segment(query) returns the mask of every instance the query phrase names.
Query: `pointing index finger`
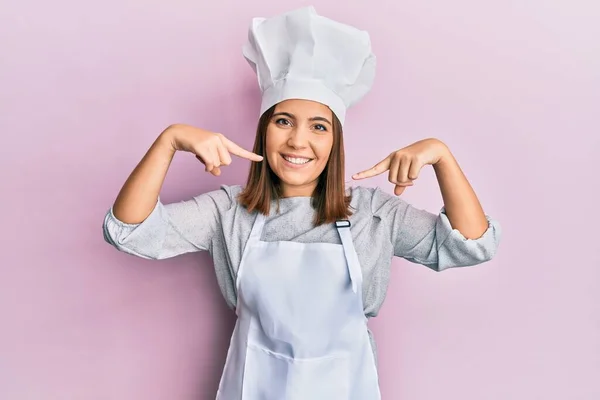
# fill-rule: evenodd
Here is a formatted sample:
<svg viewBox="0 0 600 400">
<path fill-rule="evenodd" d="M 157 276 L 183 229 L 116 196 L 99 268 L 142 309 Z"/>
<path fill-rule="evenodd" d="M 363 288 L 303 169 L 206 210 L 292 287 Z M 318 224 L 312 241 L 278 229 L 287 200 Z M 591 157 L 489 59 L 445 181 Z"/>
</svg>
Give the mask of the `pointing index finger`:
<svg viewBox="0 0 600 400">
<path fill-rule="evenodd" d="M 357 180 L 362 179 L 369 178 L 381 174 L 386 171 L 390 168 L 391 158 L 387 156 L 386 158 L 371 168 L 353 175 L 353 179 Z"/>
<path fill-rule="evenodd" d="M 258 162 L 263 160 L 263 157 L 259 155 L 249 151 L 241 147 L 235 143 L 228 139 L 223 136 L 221 139 L 227 150 L 231 153 L 239 157 L 247 159 L 253 161 Z"/>
</svg>

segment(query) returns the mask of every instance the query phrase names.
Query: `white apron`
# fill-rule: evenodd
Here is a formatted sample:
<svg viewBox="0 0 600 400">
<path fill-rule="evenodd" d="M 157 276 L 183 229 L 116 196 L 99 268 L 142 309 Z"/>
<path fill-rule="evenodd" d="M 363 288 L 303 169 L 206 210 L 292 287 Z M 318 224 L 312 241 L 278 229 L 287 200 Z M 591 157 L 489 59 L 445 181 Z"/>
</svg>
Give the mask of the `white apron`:
<svg viewBox="0 0 600 400">
<path fill-rule="evenodd" d="M 238 317 L 232 337 L 216 400 L 380 400 L 377 372 L 367 329 L 367 319 L 364 314 L 362 296 L 362 273 L 354 247 L 348 220 L 335 223 L 343 245 L 325 243 L 265 242 L 260 240 L 266 217 L 259 212 L 243 254 L 236 282 L 238 295 L 236 313 Z"/>
</svg>

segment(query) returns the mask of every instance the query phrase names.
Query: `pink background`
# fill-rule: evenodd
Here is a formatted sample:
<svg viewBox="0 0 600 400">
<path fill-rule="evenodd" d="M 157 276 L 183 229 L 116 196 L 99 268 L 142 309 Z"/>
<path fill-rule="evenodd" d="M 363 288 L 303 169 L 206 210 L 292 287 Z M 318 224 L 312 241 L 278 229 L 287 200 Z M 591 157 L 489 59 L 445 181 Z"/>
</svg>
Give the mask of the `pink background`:
<svg viewBox="0 0 600 400">
<path fill-rule="evenodd" d="M 102 240 L 101 221 L 124 181 L 160 131 L 170 123 L 183 122 L 222 132 L 245 147 L 251 147 L 260 98 L 253 74 L 240 53 L 251 16 L 270 15 L 311 3 L 299 1 L 98 1 L 4 2 L 0 11 L 0 105 L 2 213 L 0 287 L 0 398 L 8 400 L 134 400 L 214 399 L 234 319 L 223 303 L 208 255 L 197 253 L 159 262 L 147 261 L 117 252 Z M 347 117 L 348 176 L 379 161 L 391 151 L 432 135 L 444 140 L 454 152 L 488 212 L 502 223 L 504 237 L 497 258 L 484 265 L 439 273 L 395 259 L 389 293 L 379 317 L 370 322 L 378 341 L 383 399 L 591 400 L 600 398 L 600 259 L 598 248 L 600 69 L 600 5 L 593 1 L 417 0 L 357 1 L 351 8 L 338 1 L 314 1 L 318 12 L 370 31 L 379 66 L 374 90 Z M 219 179 L 206 174 L 191 154 L 177 154 L 161 194 L 165 202 L 177 201 L 225 184 L 243 183 L 248 164 L 237 160 Z M 402 196 L 419 207 L 437 212 L 443 203 L 431 168 Z M 393 191 L 383 176 L 363 183 Z"/>
</svg>

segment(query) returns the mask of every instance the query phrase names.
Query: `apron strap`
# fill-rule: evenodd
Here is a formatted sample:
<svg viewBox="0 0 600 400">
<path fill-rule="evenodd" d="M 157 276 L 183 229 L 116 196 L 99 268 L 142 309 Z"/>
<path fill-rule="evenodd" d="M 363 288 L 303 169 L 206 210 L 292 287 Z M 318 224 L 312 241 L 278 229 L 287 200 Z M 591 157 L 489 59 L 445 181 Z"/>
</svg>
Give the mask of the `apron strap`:
<svg viewBox="0 0 600 400">
<path fill-rule="evenodd" d="M 340 236 L 349 271 L 353 292 L 357 294 L 358 285 L 362 284 L 361 279 L 361 275 L 360 264 L 354 248 L 353 241 L 350 229 L 351 224 L 349 220 L 336 221 L 336 227 Z"/>
<path fill-rule="evenodd" d="M 235 283 L 237 292 L 239 293 L 239 288 L 240 280 L 245 268 L 246 255 L 252 245 L 253 245 L 260 241 L 262 235 L 262 231 L 265 223 L 266 217 L 262 213 L 258 212 L 256 218 L 251 230 L 250 236 L 247 242 L 243 251 L 240 263 L 235 279 Z M 236 315 L 239 309 L 236 305 Z"/>
<path fill-rule="evenodd" d="M 262 234 L 263 228 L 266 220 L 266 216 L 260 212 L 257 212 L 257 216 L 253 225 L 249 239 L 247 245 L 255 244 L 255 243 L 260 241 Z"/>
</svg>

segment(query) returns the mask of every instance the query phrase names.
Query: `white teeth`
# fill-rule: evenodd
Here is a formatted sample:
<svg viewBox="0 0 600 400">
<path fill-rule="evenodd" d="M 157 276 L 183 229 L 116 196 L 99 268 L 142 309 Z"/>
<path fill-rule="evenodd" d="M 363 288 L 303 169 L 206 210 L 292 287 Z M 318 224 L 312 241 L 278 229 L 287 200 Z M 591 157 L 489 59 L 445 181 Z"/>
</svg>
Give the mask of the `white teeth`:
<svg viewBox="0 0 600 400">
<path fill-rule="evenodd" d="M 303 158 L 292 158 L 287 156 L 283 156 L 284 159 L 291 163 L 300 165 L 305 164 L 310 161 L 311 161 L 311 159 Z"/>
</svg>

